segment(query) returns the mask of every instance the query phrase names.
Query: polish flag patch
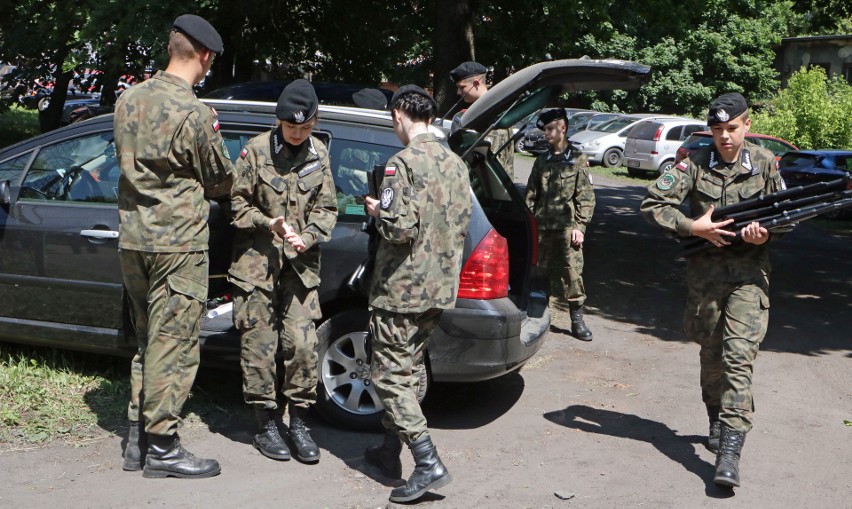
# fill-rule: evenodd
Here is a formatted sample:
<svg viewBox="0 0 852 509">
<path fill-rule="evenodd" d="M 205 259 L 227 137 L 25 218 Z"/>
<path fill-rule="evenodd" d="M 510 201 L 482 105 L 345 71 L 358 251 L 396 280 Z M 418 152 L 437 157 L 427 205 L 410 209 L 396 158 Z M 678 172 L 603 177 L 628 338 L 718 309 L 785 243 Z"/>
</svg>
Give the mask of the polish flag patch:
<svg viewBox="0 0 852 509">
<path fill-rule="evenodd" d="M 685 161 L 681 161 L 676 167 L 678 170 L 682 171 L 686 171 L 686 170 L 688 166 L 686 162 Z"/>
<path fill-rule="evenodd" d="M 219 124 L 218 120 L 215 120 L 212 125 L 212 128 L 214 132 L 218 132 L 219 128 Z"/>
<path fill-rule="evenodd" d="M 244 148 L 241 150 L 240 157 L 244 159 L 246 157 L 248 152 L 247 148 Z"/>
<path fill-rule="evenodd" d="M 385 169 L 384 175 L 387 176 L 395 176 L 397 171 L 397 167 L 395 166 L 386 166 Z"/>
</svg>

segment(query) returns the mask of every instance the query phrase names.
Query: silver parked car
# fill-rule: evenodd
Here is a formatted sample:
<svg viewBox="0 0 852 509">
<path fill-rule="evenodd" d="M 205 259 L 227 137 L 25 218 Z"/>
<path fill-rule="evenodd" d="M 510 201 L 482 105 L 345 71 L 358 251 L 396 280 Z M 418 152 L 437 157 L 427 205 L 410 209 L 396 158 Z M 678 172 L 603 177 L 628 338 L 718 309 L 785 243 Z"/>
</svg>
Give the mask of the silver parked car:
<svg viewBox="0 0 852 509">
<path fill-rule="evenodd" d="M 646 120 L 635 125 L 628 133 L 626 138 L 624 155 L 629 174 L 635 176 L 649 172 L 662 174 L 674 165 L 678 147 L 694 132 L 707 130 L 708 126 L 701 120 L 676 118 L 669 119 Z"/>
<path fill-rule="evenodd" d="M 581 151 L 587 155 L 591 164 L 601 164 L 606 167 L 616 167 L 622 164 L 626 138 L 627 134 L 633 126 L 644 120 L 660 118 L 673 118 L 675 117 L 649 114 L 634 114 L 632 115 L 621 115 L 592 129 L 579 132 L 569 137 L 569 141 Z"/>
</svg>

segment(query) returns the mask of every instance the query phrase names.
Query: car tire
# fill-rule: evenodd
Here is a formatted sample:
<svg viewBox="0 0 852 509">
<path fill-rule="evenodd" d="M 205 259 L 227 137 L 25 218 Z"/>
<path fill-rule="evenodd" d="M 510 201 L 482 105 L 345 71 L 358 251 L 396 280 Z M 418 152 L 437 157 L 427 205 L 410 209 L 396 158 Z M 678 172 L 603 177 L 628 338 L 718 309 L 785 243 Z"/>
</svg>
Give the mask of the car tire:
<svg viewBox="0 0 852 509">
<path fill-rule="evenodd" d="M 674 160 L 666 160 L 659 166 L 658 171 L 660 175 L 670 170 L 674 165 Z"/>
<path fill-rule="evenodd" d="M 623 157 L 623 153 L 620 149 L 616 148 L 610 148 L 603 153 L 602 162 L 604 167 L 610 168 L 617 167 L 622 165 Z"/>
<path fill-rule="evenodd" d="M 330 423 L 340 428 L 365 431 L 377 431 L 382 429 L 381 421 L 384 414 L 384 408 L 375 392 L 370 375 L 370 363 L 366 356 L 365 346 L 368 335 L 369 312 L 365 309 L 357 310 L 350 309 L 336 314 L 321 324 L 317 329 L 318 343 L 318 361 L 317 410 Z M 418 386 L 418 401 L 422 401 L 428 390 L 431 379 L 428 360 L 420 373 L 420 382 Z"/>
<path fill-rule="evenodd" d="M 524 150 L 524 140 L 522 139 L 518 139 L 515 145 L 515 151 L 518 153 L 524 154 L 528 153 Z"/>
</svg>

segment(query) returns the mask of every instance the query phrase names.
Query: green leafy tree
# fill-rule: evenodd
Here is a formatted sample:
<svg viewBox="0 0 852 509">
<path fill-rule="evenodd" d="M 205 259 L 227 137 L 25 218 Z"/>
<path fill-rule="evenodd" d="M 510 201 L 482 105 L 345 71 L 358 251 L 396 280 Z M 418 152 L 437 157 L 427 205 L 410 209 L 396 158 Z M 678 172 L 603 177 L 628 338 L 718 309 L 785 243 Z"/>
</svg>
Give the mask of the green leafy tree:
<svg viewBox="0 0 852 509">
<path fill-rule="evenodd" d="M 804 149 L 852 149 L 852 86 L 837 76 L 827 77 L 823 68 L 816 66 L 809 69 L 803 69 L 793 74 L 788 81 L 788 87 L 782 90 L 769 100 L 765 108 L 753 115 L 753 130 L 783 138 Z"/>
</svg>

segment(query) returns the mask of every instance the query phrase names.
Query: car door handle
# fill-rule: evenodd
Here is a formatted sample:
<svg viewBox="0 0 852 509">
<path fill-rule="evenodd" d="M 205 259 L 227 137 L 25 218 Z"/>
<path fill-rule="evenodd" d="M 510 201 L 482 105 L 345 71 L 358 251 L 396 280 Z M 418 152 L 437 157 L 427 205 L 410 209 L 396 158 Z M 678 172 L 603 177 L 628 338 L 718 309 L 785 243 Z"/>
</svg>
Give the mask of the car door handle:
<svg viewBox="0 0 852 509">
<path fill-rule="evenodd" d="M 105 230 L 83 230 L 79 233 L 83 236 L 100 239 L 114 239 L 119 237 L 119 232 L 115 231 Z"/>
</svg>

